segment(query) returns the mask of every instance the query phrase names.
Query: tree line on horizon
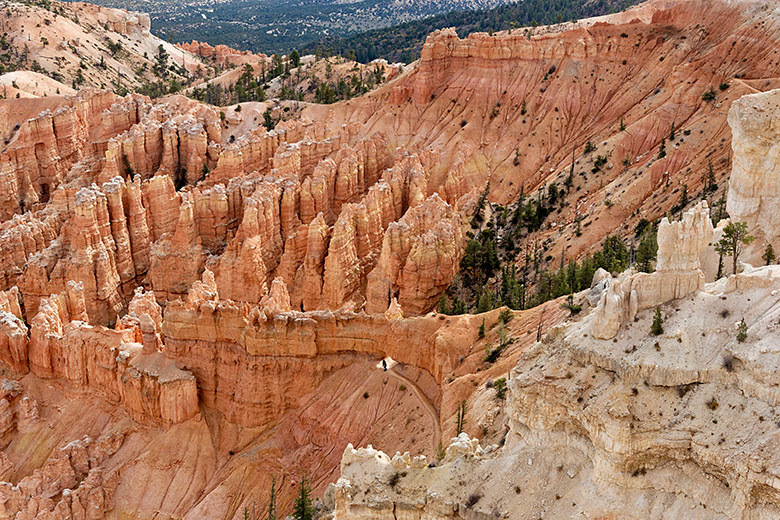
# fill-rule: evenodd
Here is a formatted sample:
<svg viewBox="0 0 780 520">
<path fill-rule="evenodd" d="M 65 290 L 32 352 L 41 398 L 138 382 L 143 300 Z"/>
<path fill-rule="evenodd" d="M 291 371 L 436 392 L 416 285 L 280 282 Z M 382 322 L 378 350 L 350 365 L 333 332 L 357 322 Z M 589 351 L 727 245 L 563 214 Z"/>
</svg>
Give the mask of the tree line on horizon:
<svg viewBox="0 0 780 520">
<path fill-rule="evenodd" d="M 427 35 L 440 28 L 455 27 L 459 36 L 463 37 L 473 32 L 490 32 L 525 28 L 529 31 L 539 25 L 547 25 L 618 12 L 639 2 L 635 0 L 526 0 L 485 10 L 456 11 L 343 37 L 327 36 L 304 47 L 303 54 L 354 56 L 358 62 L 367 63 L 381 57 L 392 63 L 397 62 L 410 63 L 418 58 Z"/>
</svg>

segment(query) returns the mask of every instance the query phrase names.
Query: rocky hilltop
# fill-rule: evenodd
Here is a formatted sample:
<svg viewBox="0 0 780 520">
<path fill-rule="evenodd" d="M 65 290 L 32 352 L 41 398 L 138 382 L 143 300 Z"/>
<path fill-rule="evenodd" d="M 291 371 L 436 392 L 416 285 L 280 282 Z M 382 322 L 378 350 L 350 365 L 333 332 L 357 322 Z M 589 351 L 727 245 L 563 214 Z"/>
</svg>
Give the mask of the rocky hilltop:
<svg viewBox="0 0 780 520">
<path fill-rule="evenodd" d="M 82 2 L 3 2 L 3 38 L 0 42 L 2 71 L 11 70 L 0 76 L 0 86 L 3 98 L 56 96 L 70 94 L 87 86 L 111 90 L 132 90 L 157 79 L 152 70 L 158 65 L 157 57 L 161 47 L 167 55 L 166 72 L 182 82 L 186 81 L 191 73 L 195 73 L 199 64 L 196 56 L 152 35 L 149 14 L 100 7 Z"/>
<path fill-rule="evenodd" d="M 0 517 L 18 519 L 113 518 L 241 518 L 263 516 L 275 474 L 279 512 L 289 512 L 303 470 L 310 474 L 320 513 L 335 518 L 773 518 L 778 516 L 774 357 L 775 297 L 780 284 L 777 266 L 724 268 L 713 245 L 726 234 L 726 211 L 756 239 L 739 259 L 757 265 L 768 244 L 779 247 L 774 223 L 776 118 L 780 94 L 776 5 L 753 2 L 677 0 L 645 3 L 628 12 L 562 28 L 460 38 L 447 29 L 429 36 L 421 61 L 365 96 L 329 105 L 302 104 L 295 117 L 265 125 L 269 104 L 256 100 L 219 108 L 177 94 L 157 98 L 85 88 L 74 94 L 0 100 L 0 249 Z M 654 271 L 597 272 L 588 290 L 517 312 L 504 308 L 480 314 L 445 315 L 435 311 L 443 293 L 468 272 L 461 263 L 480 228 L 475 215 L 516 207 L 532 194 L 541 199 L 554 181 L 567 189 L 541 226 L 518 235 L 524 246 L 503 260 L 516 267 L 528 262 L 531 243 L 540 264 L 551 265 L 584 255 L 610 234 L 631 235 L 641 219 L 659 220 Z M 178 53 L 263 67 L 265 57 L 192 43 Z M 148 36 L 144 19 L 114 11 L 113 30 Z M 719 197 L 729 201 L 716 218 Z"/>
</svg>

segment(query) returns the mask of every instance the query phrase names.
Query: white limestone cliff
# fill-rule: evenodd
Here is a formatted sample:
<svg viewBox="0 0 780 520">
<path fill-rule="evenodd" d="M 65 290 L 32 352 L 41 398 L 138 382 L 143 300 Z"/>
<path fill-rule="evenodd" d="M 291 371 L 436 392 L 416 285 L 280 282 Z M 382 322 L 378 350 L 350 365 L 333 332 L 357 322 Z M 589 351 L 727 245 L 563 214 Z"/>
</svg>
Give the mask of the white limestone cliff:
<svg viewBox="0 0 780 520">
<path fill-rule="evenodd" d="M 729 110 L 728 119 L 732 134 L 733 163 L 727 199 L 727 210 L 732 220 L 746 223 L 750 232 L 757 238 L 756 248 L 764 249 L 761 244 L 772 243 L 776 248 L 780 243 L 780 126 L 777 121 L 780 117 L 780 88 L 766 92 L 744 96 L 734 102 Z"/>
<path fill-rule="evenodd" d="M 611 339 L 616 335 L 622 325 L 633 320 L 638 311 L 656 306 L 674 299 L 682 298 L 702 288 L 705 280 L 699 259 L 705 249 L 711 244 L 713 237 L 713 228 L 710 218 L 706 201 L 702 201 L 684 214 L 680 221 L 670 222 L 666 217 L 661 221 L 658 231 L 658 249 L 656 271 L 652 273 L 634 273 L 629 271 L 612 280 L 602 293 L 593 322 L 592 335 L 599 339 Z"/>
</svg>

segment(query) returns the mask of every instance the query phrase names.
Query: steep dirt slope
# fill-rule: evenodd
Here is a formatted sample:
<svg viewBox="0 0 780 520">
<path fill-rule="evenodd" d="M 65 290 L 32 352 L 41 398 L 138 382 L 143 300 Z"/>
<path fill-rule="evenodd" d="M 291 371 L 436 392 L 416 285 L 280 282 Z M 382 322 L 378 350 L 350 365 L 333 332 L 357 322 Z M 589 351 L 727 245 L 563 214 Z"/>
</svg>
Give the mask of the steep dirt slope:
<svg viewBox="0 0 780 520">
<path fill-rule="evenodd" d="M 133 89 L 146 82 L 159 80 L 153 71 L 160 44 L 169 56 L 168 65 L 175 68 L 165 71 L 183 82 L 201 63 L 195 56 L 151 34 L 149 15 L 141 13 L 132 13 L 118 9 L 103 8 L 87 3 L 54 1 L 42 3 L 7 3 L 3 6 L 2 17 L 4 34 L 0 46 L 4 69 L 30 70 L 45 74 L 69 87 L 82 88 L 89 86 L 112 90 Z M 57 95 L 57 87 L 37 91 L 33 88 L 24 88 L 25 81 L 16 80 L 22 90 L 36 96 Z M 68 94 L 68 90 L 60 89 L 60 94 Z"/>
<path fill-rule="evenodd" d="M 607 233 L 631 231 L 639 218 L 656 219 L 679 201 L 684 183 L 692 200 L 701 193 L 710 161 L 721 189 L 711 199 L 717 202 L 730 166 L 726 113 L 732 101 L 745 94 L 780 87 L 780 61 L 777 52 L 780 35 L 776 7 L 772 2 L 682 2 L 651 1 L 618 15 L 603 17 L 570 30 L 535 29 L 535 35 L 521 30 L 493 35 L 473 34 L 461 41 L 449 30 L 430 35 L 416 68 L 384 89 L 336 107 L 311 106 L 303 113 L 310 118 L 331 117 L 334 125 L 360 121 L 362 133 L 385 132 L 393 144 L 430 146 L 444 151 L 452 165 L 464 163 L 464 174 L 478 186 L 490 182 L 491 199 L 502 204 L 511 203 L 522 193 L 530 197 L 554 181 L 562 188 L 574 162 L 574 181 L 562 210 L 551 216 L 541 232 L 523 240 L 543 242 L 556 263 L 565 248 L 568 259 L 596 245 Z M 592 172 L 598 156 L 607 158 L 598 171 Z M 582 236 L 574 236 L 579 216 Z M 587 142 L 593 144 L 593 152 L 584 153 Z M 702 98 L 712 88 L 714 100 Z M 660 158 L 663 139 L 667 155 Z"/>
</svg>

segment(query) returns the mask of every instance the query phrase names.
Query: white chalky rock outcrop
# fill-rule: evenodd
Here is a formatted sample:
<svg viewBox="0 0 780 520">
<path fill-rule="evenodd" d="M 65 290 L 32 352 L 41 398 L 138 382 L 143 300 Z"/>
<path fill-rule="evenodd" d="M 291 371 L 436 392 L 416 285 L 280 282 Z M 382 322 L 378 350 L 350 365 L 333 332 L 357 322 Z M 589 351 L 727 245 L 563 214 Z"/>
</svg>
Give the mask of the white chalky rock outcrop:
<svg viewBox="0 0 780 520">
<path fill-rule="evenodd" d="M 654 312 L 650 309 L 636 313 L 636 321 L 624 326 L 615 341 L 603 341 L 591 335 L 591 316 L 575 321 L 527 349 L 507 378 L 507 393 L 503 406 L 505 433 L 498 444 L 484 449 L 465 434 L 453 439 L 442 460 L 429 465 L 406 454 L 390 458 L 378 450 L 348 448 L 342 459 L 341 478 L 330 490 L 329 518 L 341 520 L 406 519 L 453 520 L 521 519 L 722 520 L 780 518 L 780 438 L 778 434 L 780 391 L 777 369 L 780 359 L 779 322 L 780 265 L 769 265 L 718 280 L 664 308 L 664 334 L 656 336 L 649 334 Z M 664 247 L 661 280 L 672 279 L 676 273 L 696 272 L 669 268 L 694 265 L 685 253 L 677 264 L 669 262 L 674 248 Z M 743 317 L 749 326 L 743 342 L 735 341 L 735 324 Z M 699 221 L 696 211 L 692 217 L 663 232 L 685 231 Z M 692 259 L 703 242 L 684 232 Z M 616 282 L 630 287 L 631 277 Z M 687 249 L 674 237 L 677 250 Z"/>
<path fill-rule="evenodd" d="M 629 271 L 611 281 L 607 289 L 602 292 L 593 322 L 592 335 L 598 339 L 611 339 L 617 334 L 622 324 L 632 320 L 638 311 L 659 305 L 665 302 L 684 297 L 702 288 L 705 280 L 700 264 L 699 257 L 712 241 L 713 229 L 706 201 L 702 201 L 696 206 L 685 213 L 680 221 L 672 222 L 665 218 L 661 221 L 658 231 L 658 249 L 656 271 L 652 273 L 633 273 Z"/>
<path fill-rule="evenodd" d="M 450 440 L 445 457 L 437 464 L 430 464 L 425 456 L 412 457 L 409 453 L 397 453 L 392 458 L 371 446 L 355 449 L 350 443 L 346 448 L 341 461 L 341 477 L 331 489 L 333 500 L 333 518 L 341 520 L 363 520 L 371 518 L 397 518 L 428 518 L 434 520 L 454 518 L 449 515 L 458 510 L 458 503 L 468 501 L 468 496 L 456 497 L 451 495 L 465 495 L 466 489 L 450 476 L 473 464 L 479 464 L 483 459 L 483 451 L 478 439 L 469 437 L 465 432 Z M 371 490 L 371 495 L 366 495 L 365 490 Z M 433 484 L 429 489 L 425 483 Z"/>
<path fill-rule="evenodd" d="M 728 115 L 728 121 L 732 133 L 733 165 L 729 183 L 729 190 L 727 198 L 727 210 L 732 220 L 746 223 L 750 232 L 758 238 L 757 243 L 771 242 L 777 247 L 780 237 L 780 145 L 780 125 L 776 124 L 780 116 L 780 88 L 766 92 L 744 96 L 733 102 Z"/>
</svg>

